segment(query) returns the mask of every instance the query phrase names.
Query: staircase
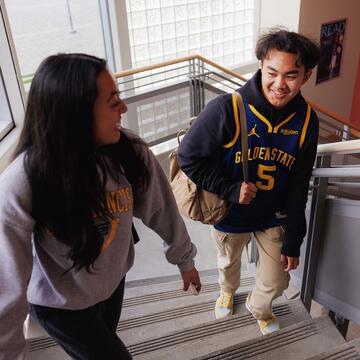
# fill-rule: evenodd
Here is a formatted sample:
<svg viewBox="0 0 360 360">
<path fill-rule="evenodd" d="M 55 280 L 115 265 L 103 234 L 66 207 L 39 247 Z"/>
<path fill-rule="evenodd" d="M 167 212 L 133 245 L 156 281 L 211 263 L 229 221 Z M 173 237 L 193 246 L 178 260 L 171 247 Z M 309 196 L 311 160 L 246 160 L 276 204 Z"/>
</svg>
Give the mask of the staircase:
<svg viewBox="0 0 360 360">
<path fill-rule="evenodd" d="M 254 285 L 255 280 L 251 272 L 243 272 L 241 286 L 235 296 L 233 316 L 227 319 L 214 320 L 214 305 L 218 290 L 216 271 L 205 271 L 201 273 L 203 285 L 201 293 L 197 296 L 182 291 L 182 282 L 177 275 L 127 282 L 122 314 L 118 327 L 118 333 L 133 355 L 134 359 L 158 360 L 165 359 L 194 359 L 198 360 L 219 359 L 223 360 L 228 359 L 309 359 L 313 360 L 328 359 L 360 360 L 360 338 L 347 344 L 328 317 L 312 319 L 299 299 L 289 300 L 284 296 L 274 302 L 274 312 L 278 317 L 282 327 L 280 331 L 264 336 L 260 334 L 256 322 L 246 310 L 244 305 L 247 293 Z M 39 336 L 27 340 L 29 352 L 29 360 L 42 359 L 53 360 L 70 359 L 48 336 Z"/>
</svg>

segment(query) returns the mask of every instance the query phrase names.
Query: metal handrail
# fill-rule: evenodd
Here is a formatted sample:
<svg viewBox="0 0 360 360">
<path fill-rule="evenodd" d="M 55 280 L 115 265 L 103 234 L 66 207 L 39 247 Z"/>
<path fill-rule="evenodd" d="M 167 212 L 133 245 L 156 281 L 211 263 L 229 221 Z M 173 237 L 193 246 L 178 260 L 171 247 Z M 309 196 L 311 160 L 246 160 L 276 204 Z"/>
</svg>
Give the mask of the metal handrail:
<svg viewBox="0 0 360 360">
<path fill-rule="evenodd" d="M 360 139 L 355 139 L 357 140 L 353 140 L 338 142 L 318 145 L 317 150 L 317 155 L 323 155 L 340 154 L 359 153 L 360 151 Z"/>
<path fill-rule="evenodd" d="M 360 177 L 360 168 L 356 167 L 352 168 L 319 168 L 313 169 L 312 174 L 313 176 L 318 177 L 331 178 L 329 177 L 343 178 L 347 178 Z"/>
<path fill-rule="evenodd" d="M 210 60 L 199 55 L 190 55 L 192 56 L 183 57 L 147 66 L 133 69 L 130 69 L 114 73 L 115 78 L 125 77 L 127 76 L 134 75 L 138 73 L 152 70 L 166 66 L 174 65 L 183 62 L 197 59 L 202 61 L 216 68 L 221 71 L 239 79 L 245 82 L 248 80 L 246 78 L 232 71 L 225 68 L 220 65 L 215 63 Z"/>
<path fill-rule="evenodd" d="M 159 63 L 147 66 L 121 71 L 114 74 L 115 78 L 121 78 L 137 74 L 142 72 L 149 71 L 163 67 L 178 64 L 182 62 L 194 60 L 199 60 L 223 72 L 244 82 L 248 80 L 239 74 L 233 71 L 229 70 L 222 66 L 200 55 L 199 54 L 183 57 L 172 60 Z M 360 133 L 360 127 L 352 123 L 344 117 L 334 113 L 324 108 L 317 104 L 307 100 L 312 108 L 342 124 L 347 126 L 353 130 Z"/>
<path fill-rule="evenodd" d="M 360 131 L 360 127 L 354 124 L 348 120 L 344 117 L 334 113 L 324 108 L 317 104 L 307 100 L 308 104 L 315 109 L 324 114 L 330 117 L 343 124 L 348 126 L 357 131 Z"/>
<path fill-rule="evenodd" d="M 323 240 L 325 212 L 327 199 L 329 194 L 337 196 L 345 196 L 344 191 L 333 189 L 334 186 L 340 189 L 360 189 L 359 182 L 346 182 L 342 183 L 338 182 L 329 182 L 329 178 L 348 179 L 360 178 L 360 167 L 355 165 L 353 166 L 331 166 L 331 156 L 341 154 L 355 154 L 360 153 L 360 139 L 318 145 L 316 162 L 315 167 L 312 172 L 313 179 L 311 206 L 309 218 L 309 223 L 307 239 L 306 252 L 304 262 L 301 292 L 300 296 L 306 308 L 310 310 L 312 299 L 314 295 L 319 258 L 321 257 L 321 248 Z M 359 198 L 356 193 L 352 198 L 356 200 Z"/>
</svg>

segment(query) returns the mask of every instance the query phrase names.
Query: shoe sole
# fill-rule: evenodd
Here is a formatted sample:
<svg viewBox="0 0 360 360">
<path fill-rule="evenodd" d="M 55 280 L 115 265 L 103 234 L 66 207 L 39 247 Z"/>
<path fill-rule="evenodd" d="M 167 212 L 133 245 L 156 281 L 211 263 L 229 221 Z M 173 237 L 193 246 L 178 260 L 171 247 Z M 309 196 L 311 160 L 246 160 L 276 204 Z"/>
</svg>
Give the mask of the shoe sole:
<svg viewBox="0 0 360 360">
<path fill-rule="evenodd" d="M 259 328 L 259 329 L 263 336 L 264 335 L 265 335 L 273 333 L 281 329 L 280 325 L 281 324 L 277 323 L 278 324 L 278 328 L 272 331 L 265 331 L 267 330 L 263 331 L 263 330 L 260 326 L 260 321 L 262 320 L 257 320 L 257 321 Z"/>
<path fill-rule="evenodd" d="M 252 314 L 252 312 L 250 308 L 250 306 L 247 301 L 247 298 L 245 302 L 245 307 L 247 311 L 251 314 Z"/>
<path fill-rule="evenodd" d="M 215 313 L 215 317 L 217 320 L 224 319 L 232 317 L 233 313 L 230 314 L 225 316 L 222 316 L 218 317 Z"/>
</svg>

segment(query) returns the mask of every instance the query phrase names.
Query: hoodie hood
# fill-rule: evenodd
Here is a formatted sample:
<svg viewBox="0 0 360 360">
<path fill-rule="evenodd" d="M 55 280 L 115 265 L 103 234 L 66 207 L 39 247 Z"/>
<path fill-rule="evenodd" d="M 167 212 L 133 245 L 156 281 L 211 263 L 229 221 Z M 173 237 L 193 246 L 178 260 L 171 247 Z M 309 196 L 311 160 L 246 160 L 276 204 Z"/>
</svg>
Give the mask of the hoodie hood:
<svg viewBox="0 0 360 360">
<path fill-rule="evenodd" d="M 263 94 L 262 90 L 261 81 L 261 71 L 262 70 L 258 69 L 254 76 L 245 83 L 245 85 L 238 90 L 242 96 L 245 102 L 252 105 L 274 125 L 294 112 L 301 107 L 301 106 L 305 101 L 300 91 L 285 107 L 281 109 L 277 109 L 272 106 L 267 100 Z"/>
</svg>

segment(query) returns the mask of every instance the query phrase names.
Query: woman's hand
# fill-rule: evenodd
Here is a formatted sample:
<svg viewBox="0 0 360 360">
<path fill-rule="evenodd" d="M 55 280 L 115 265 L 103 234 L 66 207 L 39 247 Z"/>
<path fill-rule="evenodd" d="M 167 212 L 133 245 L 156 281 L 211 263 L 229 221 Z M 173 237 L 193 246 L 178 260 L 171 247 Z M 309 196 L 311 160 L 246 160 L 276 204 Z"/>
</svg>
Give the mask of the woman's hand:
<svg viewBox="0 0 360 360">
<path fill-rule="evenodd" d="M 195 287 L 198 292 L 200 292 L 201 287 L 201 283 L 197 269 L 195 267 L 191 270 L 186 272 L 181 272 L 181 274 L 183 281 L 183 290 L 186 291 L 188 290 L 190 283 L 194 284 Z"/>
</svg>

